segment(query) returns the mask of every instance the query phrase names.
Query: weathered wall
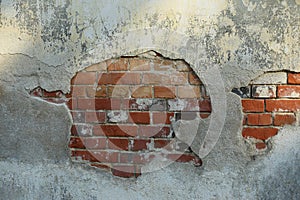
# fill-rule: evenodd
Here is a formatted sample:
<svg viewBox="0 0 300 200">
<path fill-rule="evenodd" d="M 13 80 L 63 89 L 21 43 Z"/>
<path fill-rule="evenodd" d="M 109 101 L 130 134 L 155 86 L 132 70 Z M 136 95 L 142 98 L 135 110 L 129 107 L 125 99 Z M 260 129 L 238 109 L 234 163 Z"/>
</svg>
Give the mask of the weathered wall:
<svg viewBox="0 0 300 200">
<path fill-rule="evenodd" d="M 158 191 L 158 197 L 165 196 L 168 200 L 187 196 L 194 199 L 205 198 L 280 198 L 299 199 L 299 146 L 298 127 L 286 127 L 276 136 L 271 152 L 257 161 L 252 161 L 241 138 L 242 120 L 242 109 L 239 97 L 230 93 L 231 89 L 249 85 L 250 81 L 267 71 L 291 71 L 300 72 L 300 57 L 299 53 L 300 39 L 299 31 L 300 15 L 300 0 L 260 0 L 171 1 L 104 1 L 82 0 L 78 1 L 0 0 L 0 120 L 1 198 L 18 199 L 23 198 L 32 199 L 42 197 L 58 199 L 85 199 L 118 198 L 137 199 L 144 198 L 155 199 L 154 191 Z M 211 134 L 223 131 L 218 142 L 211 152 L 202 149 L 199 154 L 206 155 L 203 169 L 190 168 L 183 164 L 177 164 L 162 171 L 150 173 L 135 180 L 120 180 L 100 171 L 95 171 L 70 164 L 67 146 L 71 121 L 66 107 L 43 102 L 29 95 L 29 91 L 39 86 L 49 91 L 61 90 L 66 93 L 70 88 L 70 81 L 76 72 L 92 64 L 124 55 L 136 55 L 152 49 L 169 58 L 186 60 L 199 76 L 209 90 L 212 101 Z M 200 124 L 204 127 L 210 126 L 206 120 Z M 219 135 L 210 134 L 215 138 Z"/>
</svg>

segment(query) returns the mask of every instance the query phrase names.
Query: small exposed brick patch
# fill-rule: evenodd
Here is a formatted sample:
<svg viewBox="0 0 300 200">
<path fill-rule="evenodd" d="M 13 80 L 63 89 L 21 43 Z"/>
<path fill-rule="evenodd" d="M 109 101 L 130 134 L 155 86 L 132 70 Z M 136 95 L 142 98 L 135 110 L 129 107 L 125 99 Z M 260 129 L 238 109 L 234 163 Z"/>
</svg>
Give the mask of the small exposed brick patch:
<svg viewBox="0 0 300 200">
<path fill-rule="evenodd" d="M 240 88 L 235 88 L 231 91 L 242 97 L 242 105 L 244 114 L 242 135 L 245 137 L 257 138 L 256 149 L 263 149 L 267 148 L 266 144 L 262 142 L 277 134 L 280 128 L 285 125 L 291 125 L 300 124 L 297 120 L 297 114 L 300 110 L 300 73 L 280 72 L 271 72 L 265 74 L 252 82 L 250 85 Z M 274 79 L 273 77 L 277 77 L 279 79 Z"/>
</svg>

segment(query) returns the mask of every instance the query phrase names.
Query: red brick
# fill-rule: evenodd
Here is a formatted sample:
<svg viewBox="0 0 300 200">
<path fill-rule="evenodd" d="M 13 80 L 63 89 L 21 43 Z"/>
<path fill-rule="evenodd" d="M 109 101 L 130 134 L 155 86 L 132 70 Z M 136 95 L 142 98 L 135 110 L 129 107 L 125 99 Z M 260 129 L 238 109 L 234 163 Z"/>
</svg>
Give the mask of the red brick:
<svg viewBox="0 0 300 200">
<path fill-rule="evenodd" d="M 69 100 L 67 100 L 63 98 L 43 98 L 45 101 L 57 104 L 62 104 L 67 102 Z"/>
<path fill-rule="evenodd" d="M 173 116 L 174 118 L 174 113 L 162 112 L 153 112 L 153 116 L 152 114 L 153 119 L 153 123 L 156 124 L 171 124 L 170 118 L 171 119 Z"/>
<path fill-rule="evenodd" d="M 109 149 L 120 150 L 124 150 L 128 151 L 129 147 L 129 143 L 127 142 L 129 142 L 127 138 L 109 138 L 108 141 L 108 147 Z"/>
<path fill-rule="evenodd" d="M 92 85 L 96 83 L 96 73 L 94 72 L 79 72 L 72 78 L 71 83 L 73 85 Z"/>
<path fill-rule="evenodd" d="M 126 178 L 136 177 L 135 168 L 135 166 L 131 165 L 133 166 L 125 165 L 117 165 L 119 166 L 114 165 L 112 169 L 112 173 L 113 175 L 121 177 Z"/>
<path fill-rule="evenodd" d="M 288 83 L 291 84 L 300 84 L 300 73 L 288 73 Z"/>
<path fill-rule="evenodd" d="M 138 136 L 143 137 L 168 137 L 170 133 L 170 128 L 168 127 L 152 126 L 140 126 L 139 125 Z"/>
<path fill-rule="evenodd" d="M 133 89 L 133 91 L 131 97 L 134 98 L 152 98 L 152 87 L 150 86 L 140 86 L 138 87 Z"/>
<path fill-rule="evenodd" d="M 82 99 L 78 99 L 77 102 L 77 109 L 86 110 L 95 110 L 95 99 L 90 99 L 80 98 Z M 109 107 L 108 105 L 107 107 Z"/>
<path fill-rule="evenodd" d="M 93 136 L 106 136 L 101 127 L 101 125 L 97 125 L 93 126 Z"/>
<path fill-rule="evenodd" d="M 133 137 L 137 135 L 138 127 L 134 125 L 101 125 L 95 128 L 99 130 L 97 130 L 97 134 L 102 135 L 104 135 L 110 137 L 127 137 L 131 136 Z"/>
<path fill-rule="evenodd" d="M 69 143 L 69 148 L 73 148 L 84 149 L 85 147 L 84 143 L 83 142 L 83 138 L 77 137 L 71 137 Z"/>
<path fill-rule="evenodd" d="M 132 58 L 134 59 L 129 59 L 129 64 L 131 72 L 132 71 L 149 71 L 150 69 L 150 65 L 149 60 L 137 58 Z"/>
<path fill-rule="evenodd" d="M 290 85 L 282 85 L 278 86 L 278 97 L 282 97 L 295 98 L 300 98 L 300 86 Z"/>
<path fill-rule="evenodd" d="M 260 149 L 265 149 L 267 146 L 264 142 L 260 142 L 255 144 L 256 148 L 257 149 L 262 150 Z"/>
<path fill-rule="evenodd" d="M 200 117 L 203 119 L 205 119 L 209 117 L 210 115 L 210 113 L 200 113 Z"/>
<path fill-rule="evenodd" d="M 100 149 L 106 149 L 106 138 L 97 138 L 91 137 L 93 138 L 88 137 L 90 138 L 84 138 L 83 142 L 86 148 L 89 149 L 97 150 Z"/>
<path fill-rule="evenodd" d="M 117 97 L 128 98 L 130 95 L 130 90 L 129 86 L 125 85 L 117 85 L 115 86 L 109 86 L 108 89 L 108 96 L 111 97 Z"/>
<path fill-rule="evenodd" d="M 100 75 L 99 79 L 98 84 L 113 84 L 124 85 L 140 84 L 140 74 L 138 73 L 129 73 L 131 72 L 123 73 L 117 73 L 111 72 L 113 73 L 104 73 Z"/>
<path fill-rule="evenodd" d="M 143 76 L 142 83 L 147 84 L 155 84 L 153 85 L 162 84 L 171 84 L 171 80 L 169 76 L 164 74 L 150 73 L 144 73 Z"/>
<path fill-rule="evenodd" d="M 105 123 L 106 121 L 106 113 L 104 112 L 99 112 L 89 111 L 91 112 L 86 112 L 85 115 L 85 122 L 90 123 Z"/>
<path fill-rule="evenodd" d="M 71 130 L 70 133 L 71 131 L 71 136 L 78 136 L 78 132 L 76 126 L 74 125 L 71 126 Z"/>
<path fill-rule="evenodd" d="M 102 62 L 100 63 L 94 64 L 86 68 L 85 67 L 85 71 L 91 72 L 92 71 L 96 72 L 99 71 L 106 71 L 107 69 L 107 67 L 106 62 Z"/>
<path fill-rule="evenodd" d="M 280 99 L 276 100 L 266 100 L 266 111 L 270 112 L 275 111 L 283 112 L 292 111 L 299 111 L 300 109 L 300 99 Z"/>
<path fill-rule="evenodd" d="M 130 122 L 138 124 L 149 124 L 150 122 L 150 116 L 149 112 L 130 112 L 130 116 L 129 121 Z"/>
<path fill-rule="evenodd" d="M 200 98 L 200 87 L 198 86 L 193 86 L 189 85 L 191 86 L 179 86 L 178 89 L 178 95 L 177 93 L 178 98 Z"/>
<path fill-rule="evenodd" d="M 147 150 L 147 144 L 151 142 L 150 141 L 149 139 L 134 139 L 132 140 L 131 141 L 131 150 L 134 151 Z"/>
<path fill-rule="evenodd" d="M 174 73 L 170 75 L 155 73 L 144 73 L 142 81 L 142 83 L 146 84 L 161 85 L 184 85 L 188 84 L 188 80 L 187 73 L 183 73 L 175 72 Z"/>
<path fill-rule="evenodd" d="M 106 62 L 107 64 L 107 70 L 110 71 L 126 71 L 128 68 L 128 59 L 126 58 L 120 58 L 116 60 L 113 59 Z"/>
<path fill-rule="evenodd" d="M 106 97 L 107 95 L 107 87 L 104 85 L 100 85 L 99 87 L 99 85 L 96 87 L 92 86 L 88 87 L 86 87 L 86 92 L 88 97 Z"/>
<path fill-rule="evenodd" d="M 50 97 L 57 98 L 62 98 L 63 94 L 62 91 L 54 91 L 50 92 L 45 90 L 43 92 L 43 97 L 46 98 L 52 98 Z"/>
<path fill-rule="evenodd" d="M 77 108 L 81 110 L 105 110 L 116 109 L 120 109 L 121 105 L 121 101 L 120 99 L 110 98 L 111 99 L 106 98 L 100 99 L 102 98 L 97 98 L 93 99 L 78 99 L 77 102 Z"/>
<path fill-rule="evenodd" d="M 272 118 L 271 114 L 248 114 L 247 117 L 248 125 L 271 125 L 272 123 Z"/>
<path fill-rule="evenodd" d="M 169 150 L 170 146 L 172 146 L 172 140 L 168 139 L 155 139 L 154 142 L 154 148 L 168 148 Z"/>
<path fill-rule="evenodd" d="M 172 86 L 167 87 L 161 86 L 155 86 L 154 89 L 154 97 L 157 98 L 174 98 L 176 97 L 175 92 L 176 94 L 175 87 L 170 87 Z"/>
<path fill-rule="evenodd" d="M 251 128 L 247 127 L 249 128 L 244 128 L 242 132 L 243 137 L 251 137 L 263 140 L 265 140 L 277 134 L 278 130 L 277 128 Z"/>
<path fill-rule="evenodd" d="M 73 85 L 75 86 L 71 86 L 71 93 L 74 98 L 77 97 L 85 97 L 86 95 L 86 87 L 88 86 L 83 86 Z"/>
<path fill-rule="evenodd" d="M 264 100 L 260 100 L 248 99 L 242 99 L 242 103 L 243 111 L 246 112 L 264 112 Z"/>
<path fill-rule="evenodd" d="M 247 123 L 247 115 L 244 115 L 243 118 L 243 125 L 246 125 Z"/>
<path fill-rule="evenodd" d="M 194 85 L 198 85 L 202 84 L 201 80 L 199 78 L 195 73 L 196 72 L 189 72 L 188 76 L 189 82 L 190 84 Z"/>
<path fill-rule="evenodd" d="M 288 113 L 290 114 L 275 114 L 274 119 L 274 125 L 277 126 L 281 126 L 289 124 L 294 124 L 296 122 L 296 118 L 294 114 L 292 113 Z"/>
<path fill-rule="evenodd" d="M 191 66 L 190 68 L 189 64 L 184 61 L 183 61 L 179 60 L 181 61 L 176 61 L 175 65 L 178 71 L 183 72 L 185 72 L 192 71 Z"/>
<path fill-rule="evenodd" d="M 210 100 L 200 100 L 199 102 L 200 112 L 210 112 L 212 111 L 211 102 Z M 193 109 L 188 109 L 191 110 Z"/>
</svg>

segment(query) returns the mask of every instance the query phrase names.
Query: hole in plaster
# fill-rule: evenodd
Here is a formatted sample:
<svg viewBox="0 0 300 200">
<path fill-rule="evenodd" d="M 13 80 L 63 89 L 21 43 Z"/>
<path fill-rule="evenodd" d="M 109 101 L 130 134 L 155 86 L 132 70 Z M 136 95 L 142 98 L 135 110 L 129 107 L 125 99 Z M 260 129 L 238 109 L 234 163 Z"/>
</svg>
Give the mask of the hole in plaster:
<svg viewBox="0 0 300 200">
<path fill-rule="evenodd" d="M 107 60 L 90 66 L 77 73 L 71 80 L 71 94 L 64 94 L 59 91 L 47 92 L 41 88 L 37 88 L 31 92 L 31 95 L 53 102 L 60 103 L 64 101 L 70 110 L 73 121 L 69 145 L 73 162 L 83 162 L 101 168 L 110 169 L 114 175 L 125 177 L 139 176 L 143 167 L 148 164 L 165 161 L 194 162 L 198 167 L 202 161 L 190 150 L 189 146 L 176 139 L 172 126 L 172 121 L 181 120 L 193 120 L 198 116 L 205 118 L 209 116 L 211 111 L 210 99 L 201 81 L 192 69 L 185 61 L 168 59 L 153 51 L 136 56 L 123 57 Z"/>
</svg>

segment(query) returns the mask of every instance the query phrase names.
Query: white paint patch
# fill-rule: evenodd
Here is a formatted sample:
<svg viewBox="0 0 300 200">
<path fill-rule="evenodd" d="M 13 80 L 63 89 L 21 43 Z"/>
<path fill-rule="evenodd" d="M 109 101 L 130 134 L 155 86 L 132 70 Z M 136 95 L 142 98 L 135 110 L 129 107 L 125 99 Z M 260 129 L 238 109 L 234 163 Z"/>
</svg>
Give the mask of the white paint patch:
<svg viewBox="0 0 300 200">
<path fill-rule="evenodd" d="M 168 100 L 168 103 L 170 111 L 183 110 L 184 110 L 184 109 L 186 106 L 187 105 L 187 101 L 183 99 L 177 99 L 175 100 Z"/>
<path fill-rule="evenodd" d="M 252 92 L 254 92 L 253 96 L 257 98 L 264 98 L 275 97 L 276 95 L 276 86 L 274 85 L 263 85 L 259 86 L 255 86 L 255 91 Z"/>
<path fill-rule="evenodd" d="M 117 110 L 119 111 L 108 111 L 108 114 L 107 115 L 109 119 L 107 120 L 110 122 L 123 122 L 128 120 L 128 114 L 127 112 L 122 110 Z"/>
</svg>

